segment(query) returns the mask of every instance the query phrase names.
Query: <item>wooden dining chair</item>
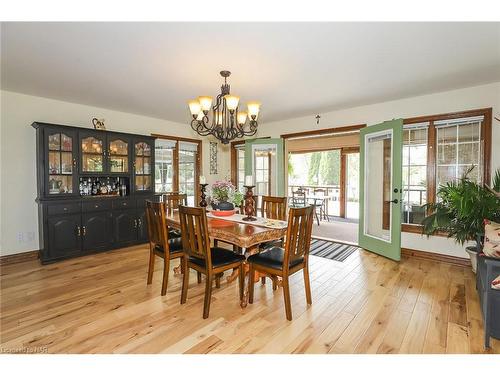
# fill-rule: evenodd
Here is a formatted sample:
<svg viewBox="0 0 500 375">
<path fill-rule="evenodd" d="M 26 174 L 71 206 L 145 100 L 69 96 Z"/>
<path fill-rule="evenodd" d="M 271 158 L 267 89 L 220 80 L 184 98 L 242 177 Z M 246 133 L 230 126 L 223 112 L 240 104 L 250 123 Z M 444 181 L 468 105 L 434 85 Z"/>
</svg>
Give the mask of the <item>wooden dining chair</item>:
<svg viewBox="0 0 500 375">
<path fill-rule="evenodd" d="M 189 280 L 189 269 L 191 268 L 206 275 L 206 281 L 203 314 L 205 320 L 209 315 L 212 286 L 215 276 L 229 269 L 239 268 L 239 296 L 241 301 L 243 298 L 245 273 L 243 264 L 245 257 L 232 251 L 218 247 L 211 247 L 208 231 L 206 212 L 205 208 L 180 206 L 179 209 L 179 217 L 181 225 L 182 241 L 184 252 L 182 260 L 183 274 L 184 274 L 182 287 L 181 304 L 186 303 Z"/>
<path fill-rule="evenodd" d="M 162 199 L 166 206 L 167 214 L 172 214 L 173 210 L 178 209 L 180 205 L 187 205 L 187 194 L 180 193 L 176 192 L 170 192 L 162 195 Z M 181 231 L 171 228 L 169 230 L 169 238 L 181 238 Z"/>
<path fill-rule="evenodd" d="M 288 225 L 284 248 L 280 247 L 274 247 L 260 253 L 251 256 L 246 260 L 249 264 L 249 303 L 253 303 L 255 276 L 255 271 L 262 272 L 282 278 L 282 283 L 284 296 L 286 317 L 288 320 L 292 320 L 292 313 L 291 306 L 289 276 L 296 272 L 303 270 L 306 298 L 307 304 L 312 304 L 308 265 L 308 261 L 313 220 L 313 216 L 314 206 L 299 208 L 290 208 L 288 216 Z"/>
<path fill-rule="evenodd" d="M 286 221 L 286 215 L 287 197 L 262 196 L 261 205 L 261 217 L 269 219 Z M 261 243 L 259 246 L 261 250 L 275 246 L 283 246 L 283 239 L 278 239 L 278 240 L 266 242 Z M 273 290 L 278 289 L 274 278 L 273 279 Z M 261 280 L 262 284 L 265 284 L 266 280 L 265 276 L 261 276 Z"/>
<path fill-rule="evenodd" d="M 148 285 L 152 283 L 156 255 L 164 259 L 164 264 L 162 284 L 161 295 L 166 295 L 170 266 L 170 259 L 181 258 L 183 254 L 182 245 L 182 239 L 179 237 L 169 238 L 169 233 L 166 222 L 166 204 L 163 202 L 153 202 L 148 200 L 146 203 L 146 215 L 150 252 L 147 282 Z"/>
</svg>

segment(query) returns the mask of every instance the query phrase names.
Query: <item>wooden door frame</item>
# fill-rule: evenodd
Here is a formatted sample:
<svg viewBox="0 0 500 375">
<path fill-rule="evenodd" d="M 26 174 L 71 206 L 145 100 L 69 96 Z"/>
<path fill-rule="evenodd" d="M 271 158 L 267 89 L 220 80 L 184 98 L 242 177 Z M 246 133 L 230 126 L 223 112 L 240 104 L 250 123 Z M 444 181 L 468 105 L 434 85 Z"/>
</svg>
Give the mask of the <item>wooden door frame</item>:
<svg viewBox="0 0 500 375">
<path fill-rule="evenodd" d="M 172 180 L 173 191 L 179 192 L 179 178 L 178 174 L 179 166 L 179 142 L 197 143 L 197 150 L 195 164 L 195 173 L 194 177 L 195 191 L 195 196 L 194 200 L 196 206 L 200 198 L 201 192 L 200 188 L 199 179 L 200 175 L 202 175 L 202 165 L 201 161 L 202 151 L 202 140 L 182 137 L 177 137 L 168 135 L 154 134 L 150 135 L 158 139 L 164 139 L 174 141 L 177 143 L 173 150 L 173 158 L 172 162 L 173 166 L 173 182 Z"/>
<path fill-rule="evenodd" d="M 340 189 L 340 208 L 339 217 L 345 218 L 347 198 L 346 192 L 347 182 L 347 155 L 361 152 L 360 151 L 360 146 L 356 147 L 345 147 L 341 148 L 340 173 L 340 183 L 339 181 Z"/>
<path fill-rule="evenodd" d="M 317 150 L 293 152 L 287 152 L 284 158 L 286 162 L 288 159 L 288 154 L 293 153 L 301 153 L 318 152 L 336 150 L 340 150 L 340 179 L 339 183 L 340 189 L 339 204 L 340 202 L 339 217 L 345 218 L 346 204 L 345 183 L 346 185 L 346 155 L 349 153 L 359 152 L 359 146 L 357 147 L 340 147 Z M 357 124 L 355 125 L 343 126 L 332 128 L 326 128 L 308 131 L 283 134 L 279 136 L 285 140 L 285 147 L 286 145 L 286 140 L 296 138 L 305 138 L 309 137 L 334 135 L 339 133 L 357 131 L 368 126 L 365 124 Z M 288 191 L 288 176 L 285 168 L 285 186 Z"/>
</svg>

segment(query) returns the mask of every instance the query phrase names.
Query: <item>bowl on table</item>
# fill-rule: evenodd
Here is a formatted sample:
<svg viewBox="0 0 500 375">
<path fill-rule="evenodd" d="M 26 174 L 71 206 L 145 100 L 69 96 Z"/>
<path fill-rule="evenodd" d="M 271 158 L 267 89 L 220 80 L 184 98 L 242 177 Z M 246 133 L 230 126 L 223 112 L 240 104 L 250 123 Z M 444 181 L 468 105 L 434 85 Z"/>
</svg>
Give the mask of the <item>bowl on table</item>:
<svg viewBox="0 0 500 375">
<path fill-rule="evenodd" d="M 223 217 L 231 216 L 235 214 L 236 210 L 232 209 L 234 210 L 212 210 L 211 212 L 214 216 Z"/>
</svg>

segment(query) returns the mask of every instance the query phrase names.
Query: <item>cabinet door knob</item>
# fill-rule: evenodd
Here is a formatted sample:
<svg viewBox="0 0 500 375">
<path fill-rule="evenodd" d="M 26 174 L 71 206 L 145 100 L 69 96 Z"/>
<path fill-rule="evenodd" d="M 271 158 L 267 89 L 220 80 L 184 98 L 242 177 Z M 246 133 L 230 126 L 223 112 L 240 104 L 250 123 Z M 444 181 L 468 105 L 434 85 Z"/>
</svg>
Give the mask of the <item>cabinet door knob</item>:
<svg viewBox="0 0 500 375">
<path fill-rule="evenodd" d="M 82 227 L 78 226 L 76 228 L 76 233 L 79 238 L 81 235 L 81 228 Z"/>
<path fill-rule="evenodd" d="M 137 226 L 137 221 L 138 220 L 134 219 L 134 228 L 137 228 L 138 224 Z"/>
<path fill-rule="evenodd" d="M 86 234 L 86 228 L 84 225 L 82 228 L 83 232 L 83 236 L 87 235 Z"/>
</svg>

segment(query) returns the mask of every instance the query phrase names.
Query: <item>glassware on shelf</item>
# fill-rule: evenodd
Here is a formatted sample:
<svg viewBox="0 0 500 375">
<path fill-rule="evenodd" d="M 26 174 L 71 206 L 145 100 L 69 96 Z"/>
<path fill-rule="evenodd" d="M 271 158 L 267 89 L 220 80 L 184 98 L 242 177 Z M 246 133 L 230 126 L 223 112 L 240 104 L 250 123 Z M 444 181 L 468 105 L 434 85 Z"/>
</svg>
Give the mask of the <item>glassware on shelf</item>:
<svg viewBox="0 0 500 375">
<path fill-rule="evenodd" d="M 103 157 L 104 159 L 103 151 L 102 140 L 92 137 L 82 138 L 81 150 L 82 148 L 82 172 L 103 172 Z"/>
<path fill-rule="evenodd" d="M 49 194 L 67 194 L 73 192 L 73 159 L 72 146 L 73 138 L 63 133 L 56 133 L 48 135 L 48 168 L 49 172 L 48 191 Z"/>
<path fill-rule="evenodd" d="M 109 143 L 109 147 L 110 161 L 109 159 L 110 167 L 110 171 L 117 173 L 124 173 L 128 172 L 128 143 L 124 141 L 120 140 L 115 140 Z"/>
</svg>

